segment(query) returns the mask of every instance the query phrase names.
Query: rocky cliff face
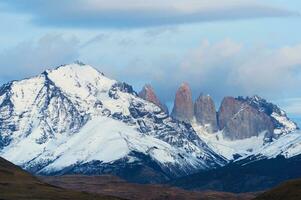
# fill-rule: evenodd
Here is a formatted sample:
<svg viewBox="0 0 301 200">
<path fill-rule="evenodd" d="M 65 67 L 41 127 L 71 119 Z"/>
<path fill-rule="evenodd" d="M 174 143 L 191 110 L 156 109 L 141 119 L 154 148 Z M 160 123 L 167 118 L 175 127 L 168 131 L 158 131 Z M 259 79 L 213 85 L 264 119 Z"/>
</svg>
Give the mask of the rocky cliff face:
<svg viewBox="0 0 301 200">
<path fill-rule="evenodd" d="M 217 114 L 214 103 L 214 102 L 210 96 L 206 96 L 200 95 L 193 105 L 191 91 L 187 83 L 183 83 L 177 91 L 173 110 L 171 116 L 177 120 L 193 124 L 194 128 L 200 130 L 212 133 L 222 130 L 225 138 L 232 140 L 241 140 L 264 134 L 264 140 L 269 142 L 272 138 L 276 139 L 285 134 L 290 133 L 298 128 L 297 125 L 288 118 L 282 109 L 258 96 L 249 97 L 243 98 L 245 97 L 225 97 L 222 102 Z M 194 121 L 195 117 L 196 124 Z"/>
<path fill-rule="evenodd" d="M 263 112 L 253 107 L 248 103 L 238 98 L 229 97 L 225 97 L 222 103 L 218 113 L 219 128 L 222 130 L 225 137 L 232 140 L 244 139 L 249 138 L 253 136 L 257 136 L 265 131 L 266 138 L 271 138 L 273 135 L 273 125 L 271 119 Z"/>
<path fill-rule="evenodd" d="M 192 98 L 192 94 L 189 86 L 187 83 L 183 83 L 177 91 L 176 94 L 175 98 L 174 105 L 171 115 L 172 117 L 180 121 L 189 122 L 193 119 L 194 113 Z"/>
<path fill-rule="evenodd" d="M 265 133 L 265 139 L 270 140 L 271 138 L 275 138 L 284 133 L 288 133 L 298 128 L 294 123 L 289 120 L 283 111 L 275 105 L 257 96 L 244 98 L 242 97 L 235 98 L 231 97 L 225 97 L 222 103 L 218 113 L 218 123 L 219 127 L 223 132 L 224 136 L 232 140 L 243 139 L 249 138 L 253 136 L 257 136 L 262 133 Z"/>
<path fill-rule="evenodd" d="M 249 105 L 259 111 L 265 114 L 269 117 L 272 122 L 274 130 L 274 137 L 277 138 L 282 135 L 284 134 L 291 133 L 291 132 L 297 130 L 295 129 L 299 129 L 296 123 L 295 123 L 289 119 L 285 112 L 286 111 L 281 110 L 278 106 L 256 95 L 255 96 L 249 97 L 243 98 L 245 97 L 238 97 L 237 100 L 238 100 Z"/>
<path fill-rule="evenodd" d="M 225 97 L 222 102 L 219 109 L 218 114 L 218 125 L 221 130 L 225 127 L 226 123 L 239 111 L 242 105 L 242 103 L 237 100 L 233 97 Z"/>
<path fill-rule="evenodd" d="M 241 110 L 236 113 L 226 124 L 223 133 L 226 137 L 232 140 L 244 139 L 249 138 L 255 136 L 259 136 L 259 134 L 263 133 L 265 134 L 265 138 L 269 140 L 273 137 L 273 125 L 271 119 L 266 115 L 248 105 L 244 105 L 245 106 L 241 107 Z"/>
<path fill-rule="evenodd" d="M 214 132 L 218 131 L 217 121 L 217 117 L 216 110 L 214 102 L 210 96 L 200 95 L 194 104 L 194 113 L 197 123 L 201 125 L 205 126 L 209 133 L 210 132 Z"/>
<path fill-rule="evenodd" d="M 168 109 L 166 105 L 161 102 L 155 93 L 154 90 L 150 84 L 146 84 L 139 93 L 139 97 L 145 100 L 153 103 L 159 107 L 166 113 L 168 113 Z"/>
</svg>

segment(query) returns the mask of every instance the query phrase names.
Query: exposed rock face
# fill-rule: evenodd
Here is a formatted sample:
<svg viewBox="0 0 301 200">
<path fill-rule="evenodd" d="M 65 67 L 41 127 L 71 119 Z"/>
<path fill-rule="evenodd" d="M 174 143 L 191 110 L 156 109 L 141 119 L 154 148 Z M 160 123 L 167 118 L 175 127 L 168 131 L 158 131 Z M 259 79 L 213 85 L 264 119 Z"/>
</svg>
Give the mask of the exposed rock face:
<svg viewBox="0 0 301 200">
<path fill-rule="evenodd" d="M 146 84 L 139 93 L 139 97 L 145 100 L 153 103 L 159 107 L 166 113 L 168 113 L 168 109 L 166 105 L 162 103 L 161 102 L 157 96 L 156 95 L 151 85 L 150 84 Z"/>
<path fill-rule="evenodd" d="M 186 122 L 190 122 L 193 118 L 194 114 L 192 98 L 192 94 L 189 86 L 187 83 L 183 83 L 177 91 L 176 93 L 173 110 L 172 111 L 171 116 L 176 119 L 182 121 Z"/>
<path fill-rule="evenodd" d="M 272 103 L 268 102 L 264 99 L 256 95 L 252 97 L 245 97 L 247 98 L 239 97 L 237 98 L 238 100 L 246 103 L 254 108 L 259 111 L 264 113 L 268 116 L 269 116 L 273 123 L 275 137 L 279 137 L 280 135 L 289 133 L 297 129 L 299 129 L 296 123 L 290 120 L 284 111 L 282 110 L 276 105 Z"/>
<path fill-rule="evenodd" d="M 222 102 L 218 112 L 218 125 L 220 129 L 223 129 L 228 121 L 239 111 L 242 106 L 242 103 L 234 98 L 235 97 L 225 97 Z"/>
<path fill-rule="evenodd" d="M 270 117 L 265 113 L 258 110 L 250 105 L 246 102 L 232 97 L 226 97 L 223 101 L 219 110 L 218 115 L 219 126 L 223 131 L 224 136 L 232 140 L 244 139 L 249 138 L 253 136 L 258 136 L 260 133 L 265 132 L 267 138 L 271 138 L 273 135 L 273 129 L 274 131 L 273 123 Z"/>
<path fill-rule="evenodd" d="M 257 136 L 264 131 L 265 131 L 265 137 L 266 139 L 270 139 L 273 135 L 273 125 L 271 119 L 266 115 L 249 106 L 246 105 L 246 106 L 239 111 L 239 112 L 234 115 L 232 119 L 228 121 L 224 129 L 224 136 L 232 140 L 243 139 L 249 138 L 253 136 Z"/>
<path fill-rule="evenodd" d="M 214 102 L 210 96 L 200 95 L 196 101 L 194 105 L 194 113 L 197 123 L 199 123 L 201 125 L 206 126 L 208 131 L 211 132 L 215 132 L 218 130 L 217 121 L 217 116 Z"/>
</svg>

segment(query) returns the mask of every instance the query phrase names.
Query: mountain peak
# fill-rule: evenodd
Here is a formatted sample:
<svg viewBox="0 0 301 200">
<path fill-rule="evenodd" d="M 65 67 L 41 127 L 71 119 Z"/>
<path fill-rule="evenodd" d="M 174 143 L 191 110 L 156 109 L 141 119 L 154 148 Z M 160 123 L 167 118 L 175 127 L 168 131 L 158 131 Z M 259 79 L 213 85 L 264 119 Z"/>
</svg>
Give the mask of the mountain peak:
<svg viewBox="0 0 301 200">
<path fill-rule="evenodd" d="M 145 84 L 141 91 L 139 93 L 139 97 L 145 100 L 153 103 L 159 107 L 166 113 L 168 113 L 168 111 L 167 106 L 162 103 L 161 102 L 155 93 L 155 92 L 151 85 L 149 84 Z"/>
<path fill-rule="evenodd" d="M 181 84 L 176 93 L 173 110 L 171 115 L 176 119 L 181 121 L 190 122 L 193 118 L 194 112 L 193 108 L 192 95 L 190 88 L 188 84 L 188 83 L 185 82 Z"/>
<path fill-rule="evenodd" d="M 186 82 L 184 82 L 180 85 L 179 90 L 189 90 L 190 92 L 190 85 Z"/>
<path fill-rule="evenodd" d="M 207 127 L 208 132 L 216 132 L 218 129 L 217 122 L 217 118 L 215 105 L 213 100 L 209 95 L 205 95 L 201 94 L 200 95 L 197 99 L 194 104 L 194 114 L 197 122 L 202 125 L 206 127 Z"/>
<path fill-rule="evenodd" d="M 92 66 L 83 64 L 73 63 L 74 64 L 63 65 L 51 70 L 46 70 L 47 76 L 55 85 L 70 95 L 74 95 L 80 97 L 84 99 L 93 93 L 97 92 L 99 89 L 104 91 L 108 91 L 114 83 L 118 82 L 108 78 L 104 76 L 104 74 L 100 72 Z"/>
<path fill-rule="evenodd" d="M 61 65 L 53 69 L 48 70 L 44 71 L 48 73 L 54 73 L 58 72 L 64 74 L 76 74 L 85 73 L 81 75 L 83 75 L 88 73 L 92 75 L 105 75 L 101 72 L 100 72 L 95 68 L 89 65 L 81 63 L 75 62 L 76 63 Z"/>
</svg>

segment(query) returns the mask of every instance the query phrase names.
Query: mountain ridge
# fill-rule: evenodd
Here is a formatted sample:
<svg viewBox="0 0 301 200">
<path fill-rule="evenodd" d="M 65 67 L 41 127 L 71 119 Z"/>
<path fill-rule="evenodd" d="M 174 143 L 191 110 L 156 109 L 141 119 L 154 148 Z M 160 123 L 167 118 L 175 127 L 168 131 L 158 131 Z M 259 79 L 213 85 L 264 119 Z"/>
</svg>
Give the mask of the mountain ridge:
<svg viewBox="0 0 301 200">
<path fill-rule="evenodd" d="M 273 137 L 267 142 L 265 133 L 256 133 L 249 138 L 229 140 L 224 134 L 224 129 L 213 133 L 207 130 L 204 124 L 199 124 L 191 115 L 194 111 L 192 101 L 188 115 L 189 120 L 175 119 L 155 104 L 139 97 L 129 84 L 111 79 L 92 67 L 81 63 L 77 63 L 69 65 L 64 65 L 51 70 L 47 70 L 38 76 L 18 81 L 13 81 L 0 87 L 0 155 L 19 165 L 33 173 L 47 175 L 78 174 L 113 174 L 135 182 L 162 182 L 201 171 L 221 167 L 232 161 L 255 155 L 259 159 L 263 156 L 272 158 L 287 151 L 287 157 L 301 153 L 298 145 L 301 137 L 298 132 L 294 132 L 297 127 L 287 128 L 293 123 L 287 118 L 286 114 L 277 107 L 258 97 L 250 98 L 239 97 L 233 100 L 239 111 L 247 106 L 251 109 L 242 116 L 253 116 L 248 118 L 239 118 L 244 123 L 268 112 L 270 119 L 275 116 L 274 127 L 278 128 L 277 137 Z M 175 114 L 181 112 L 182 103 L 191 100 L 191 94 L 181 94 L 181 89 L 177 96 L 184 97 L 184 101 L 179 100 L 179 108 Z M 212 105 L 212 100 L 202 101 L 197 109 L 202 119 L 202 111 L 206 106 L 208 101 Z M 188 84 L 183 84 L 184 92 L 190 90 Z M 230 117 L 230 121 L 237 119 Z M 273 151 L 267 150 L 276 147 Z M 278 115 L 272 116 L 273 112 Z M 269 156 L 268 152 L 274 153 Z M 236 116 L 235 111 L 232 115 Z"/>
<path fill-rule="evenodd" d="M 53 70 L 48 70 L 40 75 L 29 79 L 13 82 L 9 88 L 1 87 L 2 94 L 0 98 L 0 113 L 7 113 L 7 117 L 1 118 L 1 137 L 7 141 L 1 151 L 1 155 L 7 158 L 31 172 L 40 174 L 73 173 L 119 173 L 116 162 L 131 168 L 133 163 L 145 169 L 151 169 L 151 173 L 166 174 L 161 178 L 184 175 L 198 170 L 221 166 L 227 162 L 224 158 L 216 154 L 199 138 L 190 125 L 173 120 L 157 106 L 139 98 L 129 85 L 107 78 L 90 66 L 73 64 L 59 67 Z M 139 157 L 135 152 L 139 152 L 146 156 Z M 4 98 L 11 103 L 6 104 Z"/>
</svg>

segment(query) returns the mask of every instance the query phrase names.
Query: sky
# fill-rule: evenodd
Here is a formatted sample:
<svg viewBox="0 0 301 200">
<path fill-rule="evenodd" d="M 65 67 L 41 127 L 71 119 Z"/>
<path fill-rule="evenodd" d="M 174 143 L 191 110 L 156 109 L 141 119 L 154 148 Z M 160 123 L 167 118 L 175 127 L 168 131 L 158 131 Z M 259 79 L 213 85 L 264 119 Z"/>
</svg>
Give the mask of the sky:
<svg viewBox="0 0 301 200">
<path fill-rule="evenodd" d="M 169 105 L 173 102 L 176 90 L 182 82 L 189 82 L 195 99 L 200 93 L 210 94 L 218 105 L 224 96 L 251 96 L 256 94 L 276 103 L 288 112 L 289 116 L 301 122 L 301 46 L 301 1 L 296 0 L 138 0 L 52 0 L 0 0 L 0 25 L 1 29 L 0 46 L 0 84 L 36 75 L 47 69 L 79 60 L 96 68 L 112 78 L 130 83 L 138 92 L 145 83 L 151 83 L 161 100 Z"/>
</svg>

